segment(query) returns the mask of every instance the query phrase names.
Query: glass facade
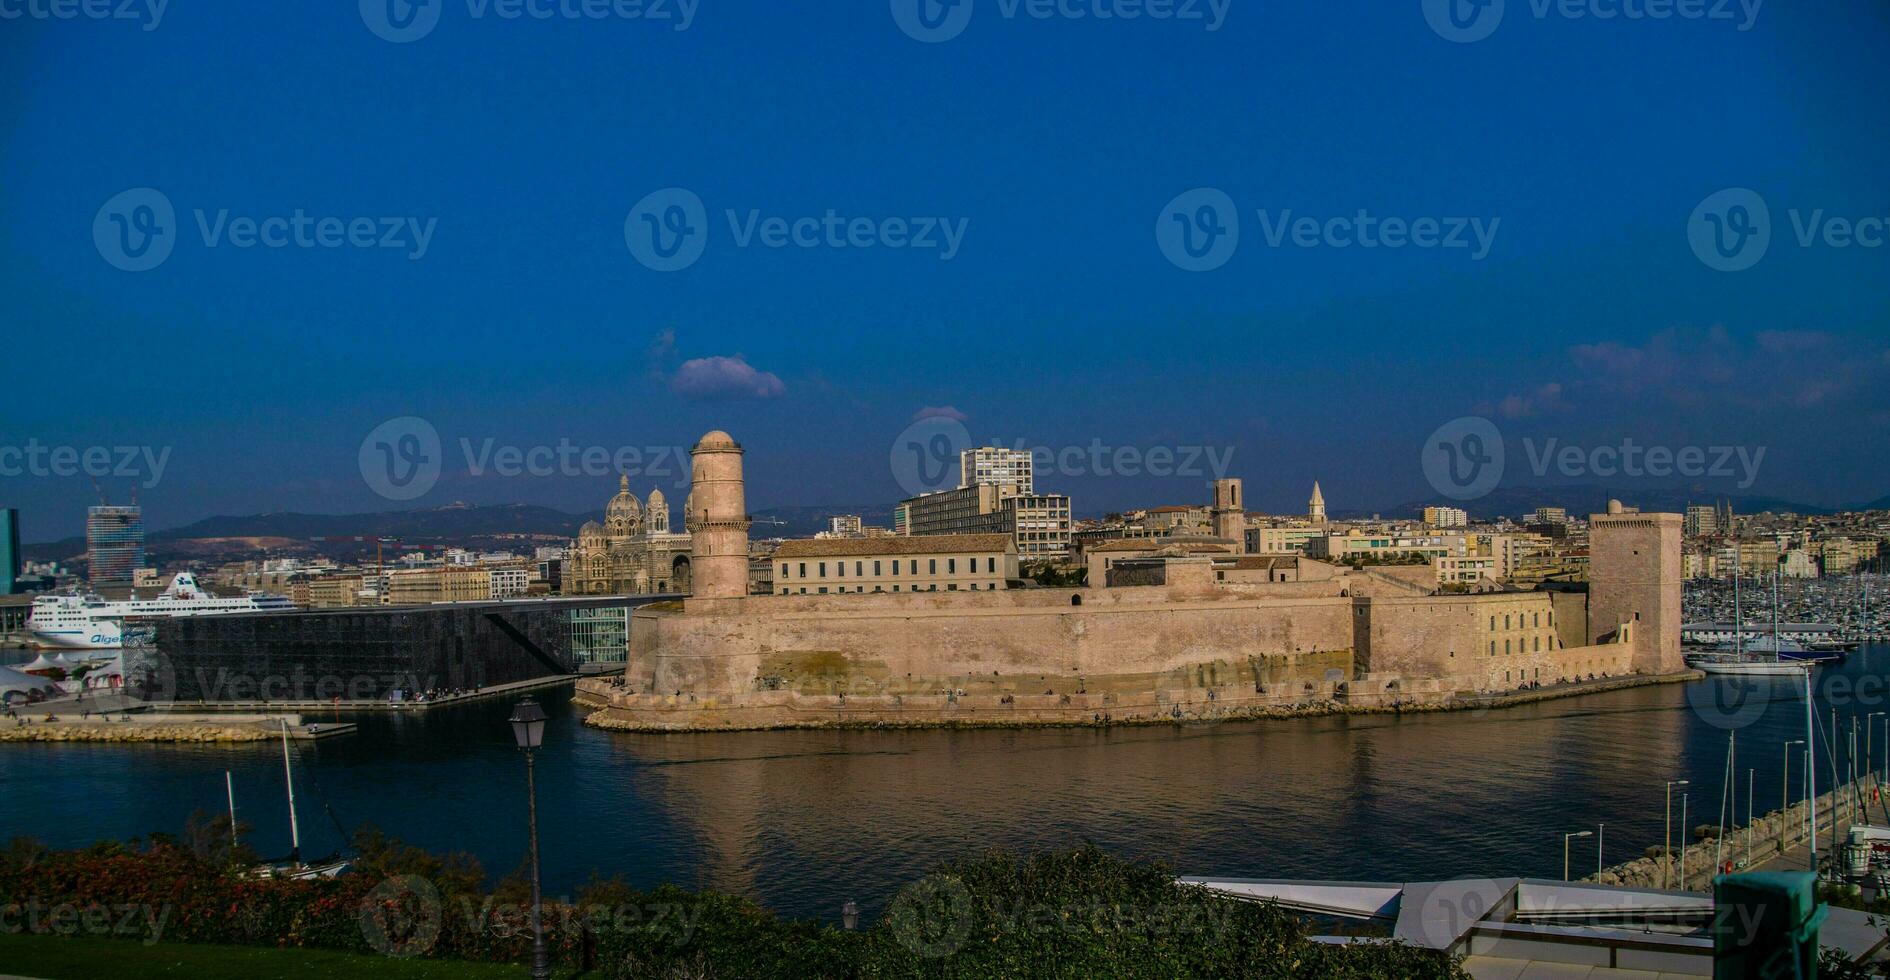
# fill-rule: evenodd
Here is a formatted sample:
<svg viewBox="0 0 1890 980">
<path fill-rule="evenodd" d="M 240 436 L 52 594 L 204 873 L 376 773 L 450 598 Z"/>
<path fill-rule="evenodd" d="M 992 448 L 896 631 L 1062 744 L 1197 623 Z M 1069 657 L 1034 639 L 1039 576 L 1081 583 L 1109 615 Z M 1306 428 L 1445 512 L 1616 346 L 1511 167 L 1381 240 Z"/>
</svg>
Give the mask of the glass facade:
<svg viewBox="0 0 1890 980">
<path fill-rule="evenodd" d="M 10 595 L 18 591 L 18 582 L 22 568 L 21 545 L 17 510 L 9 508 L 0 508 L 0 595 Z"/>
<path fill-rule="evenodd" d="M 128 587 L 132 584 L 135 570 L 145 566 L 144 540 L 145 536 L 140 507 L 134 506 L 97 506 L 88 509 L 87 528 L 89 579 L 94 587 Z"/>
<path fill-rule="evenodd" d="M 630 616 L 629 607 L 593 607 L 569 609 L 571 653 L 575 663 L 582 664 L 627 663 Z"/>
</svg>

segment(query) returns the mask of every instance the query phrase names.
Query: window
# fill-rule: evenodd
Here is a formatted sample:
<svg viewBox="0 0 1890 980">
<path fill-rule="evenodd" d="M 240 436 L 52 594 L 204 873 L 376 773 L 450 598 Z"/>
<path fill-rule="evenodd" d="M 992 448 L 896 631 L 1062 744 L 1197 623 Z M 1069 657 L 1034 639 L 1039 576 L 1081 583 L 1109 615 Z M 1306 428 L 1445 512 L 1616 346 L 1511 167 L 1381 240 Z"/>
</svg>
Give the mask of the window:
<svg viewBox="0 0 1890 980">
<path fill-rule="evenodd" d="M 1511 626 L 1511 615 L 1505 614 L 1503 619 L 1504 625 L 1504 629 L 1509 629 Z"/>
<path fill-rule="evenodd" d="M 948 574 L 955 574 L 956 570 L 956 559 L 948 559 Z"/>
<path fill-rule="evenodd" d="M 807 575 L 807 564 L 804 562 L 799 563 L 799 576 L 805 578 Z"/>
<path fill-rule="evenodd" d="M 790 576 L 789 565 L 784 563 L 781 567 L 781 575 L 784 579 Z"/>
<path fill-rule="evenodd" d="M 895 559 L 892 563 L 892 574 L 896 576 L 900 574 L 900 560 Z"/>
<path fill-rule="evenodd" d="M 1539 611 L 1533 615 L 1533 626 L 1540 627 L 1541 623 L 1541 616 Z"/>
<path fill-rule="evenodd" d="M 928 574 L 937 574 L 937 564 L 936 559 L 928 559 Z"/>
<path fill-rule="evenodd" d="M 875 560 L 874 565 L 874 574 L 876 577 L 882 575 L 882 564 L 879 560 Z"/>
<path fill-rule="evenodd" d="M 827 574 L 827 563 L 823 562 L 820 562 L 818 567 L 820 576 L 824 578 Z"/>
<path fill-rule="evenodd" d="M 846 566 L 844 561 L 836 562 L 837 568 L 836 570 L 838 577 L 846 577 Z"/>
<path fill-rule="evenodd" d="M 829 591 L 827 587 L 818 587 L 818 594 L 828 594 Z"/>
<path fill-rule="evenodd" d="M 1496 621 L 1493 615 L 1490 620 L 1490 624 L 1489 628 L 1492 632 L 1496 630 Z"/>
<path fill-rule="evenodd" d="M 1504 642 L 1504 652 L 1506 655 L 1512 653 L 1511 641 L 1507 639 Z"/>
<path fill-rule="evenodd" d="M 1533 652 L 1540 652 L 1541 648 L 1541 639 L 1539 636 L 1534 638 L 1533 647 Z"/>
<path fill-rule="evenodd" d="M 863 563 L 859 561 L 855 561 L 855 573 L 856 577 L 863 574 Z"/>
</svg>

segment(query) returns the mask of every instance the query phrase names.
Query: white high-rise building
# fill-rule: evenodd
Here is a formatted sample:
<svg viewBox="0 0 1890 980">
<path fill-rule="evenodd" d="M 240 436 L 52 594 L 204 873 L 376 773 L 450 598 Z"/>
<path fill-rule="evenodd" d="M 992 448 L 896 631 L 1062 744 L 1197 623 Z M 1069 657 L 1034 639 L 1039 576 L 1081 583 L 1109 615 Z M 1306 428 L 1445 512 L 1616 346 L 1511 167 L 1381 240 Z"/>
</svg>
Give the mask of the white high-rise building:
<svg viewBox="0 0 1890 980">
<path fill-rule="evenodd" d="M 1459 508 L 1426 506 L 1423 511 L 1425 524 L 1434 528 L 1458 528 L 1467 527 L 1469 522 L 1467 511 Z"/>
<path fill-rule="evenodd" d="M 962 450 L 961 455 L 961 488 L 982 485 L 1000 486 L 1000 497 L 1031 495 L 1034 491 L 1032 456 L 1029 450 L 1016 450 L 999 447 L 981 447 Z"/>
</svg>

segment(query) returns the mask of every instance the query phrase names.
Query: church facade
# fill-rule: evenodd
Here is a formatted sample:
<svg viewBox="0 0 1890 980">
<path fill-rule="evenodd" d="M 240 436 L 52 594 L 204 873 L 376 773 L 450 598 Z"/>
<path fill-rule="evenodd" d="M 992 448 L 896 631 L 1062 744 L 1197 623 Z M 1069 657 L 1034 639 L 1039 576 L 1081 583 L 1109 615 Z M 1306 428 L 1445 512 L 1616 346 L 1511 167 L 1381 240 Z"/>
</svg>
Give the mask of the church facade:
<svg viewBox="0 0 1890 980">
<path fill-rule="evenodd" d="M 653 489 L 646 503 L 631 492 L 627 475 L 622 477 L 618 494 L 608 503 L 604 522 L 586 521 L 568 551 L 564 569 L 564 593 L 579 595 L 604 595 L 691 592 L 691 534 L 671 530 L 669 506 L 660 489 Z"/>
</svg>

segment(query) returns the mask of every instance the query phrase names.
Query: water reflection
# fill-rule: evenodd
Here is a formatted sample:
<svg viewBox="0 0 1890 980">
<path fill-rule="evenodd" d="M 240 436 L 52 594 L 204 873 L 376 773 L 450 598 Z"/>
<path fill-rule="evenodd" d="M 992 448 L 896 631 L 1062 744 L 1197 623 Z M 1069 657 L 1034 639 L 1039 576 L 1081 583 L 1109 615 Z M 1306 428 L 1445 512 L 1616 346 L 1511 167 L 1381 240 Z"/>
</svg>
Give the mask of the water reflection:
<svg viewBox="0 0 1890 980">
<path fill-rule="evenodd" d="M 1692 778 L 1690 812 L 1710 822 L 1719 807 L 1727 732 L 1680 687 L 1666 685 L 1476 714 L 1385 716 L 1117 730 L 796 732 L 654 736 L 601 733 L 581 726 L 570 706 L 556 704 L 539 769 L 547 883 L 554 892 L 576 888 L 594 870 L 645 885 L 664 880 L 742 892 L 786 913 L 830 917 L 850 898 L 871 912 L 935 862 L 992 848 L 1020 850 L 1094 842 L 1121 854 L 1163 859 L 1185 873 L 1406 880 L 1456 875 L 1560 875 L 1562 834 L 1603 824 L 1609 864 L 1660 843 L 1664 781 Z M 504 723 L 510 705 L 491 703 L 413 715 L 363 717 L 360 734 L 298 749 L 304 834 L 339 839 L 322 805 L 344 826 L 365 820 L 425 847 L 471 850 L 495 875 L 515 868 L 523 855 L 523 767 Z M 270 747 L 7 746 L 0 753 L 0 837 L 29 832 L 63 845 L 180 826 L 192 809 L 221 807 L 224 768 L 235 771 L 239 806 L 264 850 L 287 847 L 279 758 Z M 1746 769 L 1756 769 L 1760 810 L 1778 806 L 1781 741 L 1804 735 L 1802 699 L 1783 685 L 1739 732 L 1738 813 L 1745 813 Z M 1890 708 L 1857 692 L 1856 679 L 1882 676 L 1880 647 L 1824 674 L 1845 720 Z M 1594 840 L 1577 841 L 1575 868 L 1593 870 Z"/>
</svg>

